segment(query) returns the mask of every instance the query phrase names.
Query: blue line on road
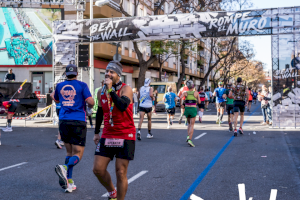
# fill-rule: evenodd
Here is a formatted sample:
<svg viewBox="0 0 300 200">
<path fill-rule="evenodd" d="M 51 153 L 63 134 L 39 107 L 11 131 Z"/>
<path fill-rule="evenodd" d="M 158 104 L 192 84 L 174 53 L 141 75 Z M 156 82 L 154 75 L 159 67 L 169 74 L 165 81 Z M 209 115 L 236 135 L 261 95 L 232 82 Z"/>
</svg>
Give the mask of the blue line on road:
<svg viewBox="0 0 300 200">
<path fill-rule="evenodd" d="M 196 188 L 201 182 L 213 166 L 225 150 L 232 141 L 234 138 L 234 136 L 232 136 L 229 141 L 228 141 L 214 158 L 204 170 L 198 177 L 190 187 L 187 191 L 181 198 L 180 200 L 188 200 L 189 198 L 192 194 Z M 247 122 L 247 121 L 254 113 L 260 106 L 257 106 L 257 107 L 248 117 L 244 122 L 243 124 Z"/>
</svg>

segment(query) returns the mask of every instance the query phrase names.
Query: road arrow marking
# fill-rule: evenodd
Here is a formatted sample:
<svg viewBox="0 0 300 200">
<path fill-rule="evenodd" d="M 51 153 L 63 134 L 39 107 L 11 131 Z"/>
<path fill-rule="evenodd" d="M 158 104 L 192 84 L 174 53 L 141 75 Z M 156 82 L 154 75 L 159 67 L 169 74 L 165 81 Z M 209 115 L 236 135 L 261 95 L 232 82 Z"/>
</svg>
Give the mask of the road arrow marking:
<svg viewBox="0 0 300 200">
<path fill-rule="evenodd" d="M 205 200 L 193 194 L 190 196 L 190 200 Z"/>
</svg>

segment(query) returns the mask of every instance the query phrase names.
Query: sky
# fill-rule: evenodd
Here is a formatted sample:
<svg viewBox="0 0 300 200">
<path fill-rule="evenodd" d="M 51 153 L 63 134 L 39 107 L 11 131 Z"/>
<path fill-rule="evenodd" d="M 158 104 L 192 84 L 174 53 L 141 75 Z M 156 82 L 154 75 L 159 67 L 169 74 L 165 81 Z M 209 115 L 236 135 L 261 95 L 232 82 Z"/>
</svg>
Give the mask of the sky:
<svg viewBox="0 0 300 200">
<path fill-rule="evenodd" d="M 251 42 L 254 46 L 255 51 L 256 55 L 254 59 L 262 62 L 265 63 L 265 70 L 271 70 L 272 68 L 271 53 L 271 36 L 258 36 L 254 37 L 243 37 L 239 40 L 247 40 Z M 254 4 L 252 8 L 250 9 L 276 8 L 279 7 L 285 7 L 300 6 L 300 0 L 252 0 L 253 4 Z"/>
</svg>

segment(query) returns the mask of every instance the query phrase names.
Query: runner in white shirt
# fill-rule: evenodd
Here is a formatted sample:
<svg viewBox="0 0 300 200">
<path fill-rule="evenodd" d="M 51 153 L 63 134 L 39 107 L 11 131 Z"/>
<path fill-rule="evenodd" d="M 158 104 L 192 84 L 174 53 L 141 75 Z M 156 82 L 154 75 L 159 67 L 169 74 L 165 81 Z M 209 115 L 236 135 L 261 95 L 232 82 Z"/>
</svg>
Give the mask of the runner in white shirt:
<svg viewBox="0 0 300 200">
<path fill-rule="evenodd" d="M 152 106 L 153 92 L 153 88 L 151 87 L 150 86 L 151 81 L 148 77 L 145 81 L 144 86 L 143 85 L 140 89 L 139 96 L 140 94 L 140 106 L 139 110 L 140 114 L 140 119 L 138 127 L 137 138 L 139 140 L 141 140 L 141 132 L 140 132 L 142 124 L 144 117 L 145 114 L 147 114 L 148 122 L 148 133 L 147 138 L 153 138 L 153 136 L 151 132 L 151 122 Z"/>
</svg>

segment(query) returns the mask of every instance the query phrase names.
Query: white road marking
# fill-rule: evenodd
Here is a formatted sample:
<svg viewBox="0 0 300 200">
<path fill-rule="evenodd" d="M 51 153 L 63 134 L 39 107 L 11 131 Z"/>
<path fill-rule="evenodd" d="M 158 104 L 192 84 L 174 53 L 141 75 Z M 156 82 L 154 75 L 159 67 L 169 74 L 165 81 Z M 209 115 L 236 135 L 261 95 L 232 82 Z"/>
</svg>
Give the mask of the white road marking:
<svg viewBox="0 0 300 200">
<path fill-rule="evenodd" d="M 190 200 L 205 200 L 193 194 L 190 196 Z"/>
<path fill-rule="evenodd" d="M 196 137 L 195 140 L 196 140 L 202 137 L 208 133 L 202 133 L 202 134 Z"/>
<path fill-rule="evenodd" d="M 26 164 L 28 162 L 24 162 L 14 165 L 3 168 L 0 169 L 0 171 L 4 171 L 4 170 L 8 169 L 22 165 Z"/>
<path fill-rule="evenodd" d="M 129 184 L 134 181 L 148 172 L 149 171 L 146 170 L 142 171 L 137 174 L 129 179 L 128 180 L 128 184 Z M 108 192 L 103 195 L 101 196 L 104 197 L 108 197 L 109 193 L 108 195 Z"/>
<path fill-rule="evenodd" d="M 276 200 L 277 193 L 277 189 L 271 189 L 270 200 Z"/>
<path fill-rule="evenodd" d="M 238 184 L 239 196 L 239 200 L 246 200 L 245 188 L 245 184 Z"/>
</svg>

